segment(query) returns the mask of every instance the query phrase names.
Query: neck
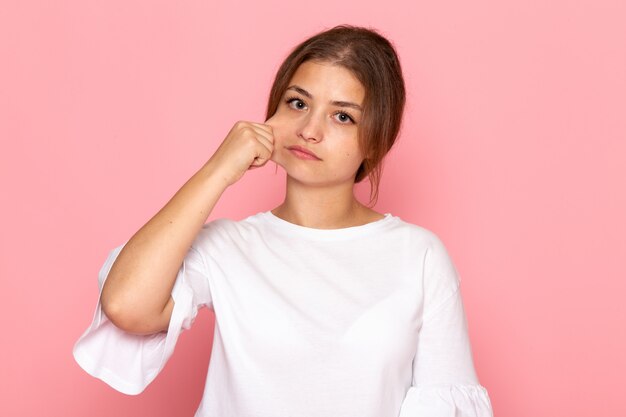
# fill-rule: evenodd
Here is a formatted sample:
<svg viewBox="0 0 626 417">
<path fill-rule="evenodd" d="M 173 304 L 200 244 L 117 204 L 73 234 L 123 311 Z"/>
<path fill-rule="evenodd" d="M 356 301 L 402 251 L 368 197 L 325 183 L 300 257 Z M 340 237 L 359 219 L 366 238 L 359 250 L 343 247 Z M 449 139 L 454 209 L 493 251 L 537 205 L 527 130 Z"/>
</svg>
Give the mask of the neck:
<svg viewBox="0 0 626 417">
<path fill-rule="evenodd" d="M 281 205 L 272 210 L 272 213 L 285 220 L 302 226 L 320 229 L 331 229 L 347 227 L 359 224 L 365 212 L 369 210 L 360 203 L 354 196 L 354 183 L 344 183 L 331 186 L 317 187 L 300 183 L 287 175 L 287 181 L 285 200 Z"/>
</svg>

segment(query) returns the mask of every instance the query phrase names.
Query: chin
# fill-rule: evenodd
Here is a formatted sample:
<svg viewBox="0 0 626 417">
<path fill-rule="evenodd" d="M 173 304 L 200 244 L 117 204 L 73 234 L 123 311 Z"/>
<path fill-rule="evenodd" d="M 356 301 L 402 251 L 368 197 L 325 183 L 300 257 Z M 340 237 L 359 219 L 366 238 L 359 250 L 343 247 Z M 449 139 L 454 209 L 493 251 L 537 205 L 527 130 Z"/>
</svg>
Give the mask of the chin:
<svg viewBox="0 0 626 417">
<path fill-rule="evenodd" d="M 289 180 L 293 181 L 313 187 L 328 187 L 341 185 L 346 184 L 354 185 L 354 176 L 344 178 L 338 177 L 324 177 L 318 174 L 310 173 L 297 172 L 286 170 L 286 174 Z"/>
<path fill-rule="evenodd" d="M 356 171 L 350 173 L 346 172 L 339 175 L 335 172 L 330 175 L 325 169 L 324 161 L 310 162 L 312 163 L 288 156 L 284 157 L 283 155 L 279 154 L 275 157 L 274 162 L 282 167 L 285 171 L 288 178 L 297 182 L 313 186 L 330 186 L 348 183 L 354 184 L 354 180 Z"/>
</svg>

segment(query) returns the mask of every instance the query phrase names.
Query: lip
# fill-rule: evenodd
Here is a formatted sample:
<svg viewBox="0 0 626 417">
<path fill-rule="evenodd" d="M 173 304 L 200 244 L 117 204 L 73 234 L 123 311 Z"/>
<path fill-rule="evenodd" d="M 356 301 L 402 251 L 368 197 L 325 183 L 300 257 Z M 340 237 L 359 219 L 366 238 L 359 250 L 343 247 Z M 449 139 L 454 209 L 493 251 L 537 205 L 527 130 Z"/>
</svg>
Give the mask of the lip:
<svg viewBox="0 0 626 417">
<path fill-rule="evenodd" d="M 311 151 L 307 149 L 297 145 L 293 145 L 286 148 L 292 151 L 296 151 L 298 152 L 293 152 L 296 156 L 301 157 L 305 159 L 312 159 L 321 160 L 321 158 L 320 158 Z"/>
</svg>

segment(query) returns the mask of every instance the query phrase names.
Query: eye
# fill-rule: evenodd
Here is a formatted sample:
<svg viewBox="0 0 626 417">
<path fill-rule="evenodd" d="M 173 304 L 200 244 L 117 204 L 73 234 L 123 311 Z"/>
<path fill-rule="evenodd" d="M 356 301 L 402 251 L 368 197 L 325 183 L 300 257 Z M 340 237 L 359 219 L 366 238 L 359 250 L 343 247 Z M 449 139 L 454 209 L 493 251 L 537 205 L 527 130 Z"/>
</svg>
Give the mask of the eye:
<svg viewBox="0 0 626 417">
<path fill-rule="evenodd" d="M 345 124 L 355 124 L 355 122 L 354 118 L 347 113 L 345 112 L 336 112 L 334 115 L 335 117 L 340 123 Z"/>
<path fill-rule="evenodd" d="M 290 107 L 297 110 L 302 110 L 306 108 L 306 103 L 300 99 L 295 97 L 287 98 L 286 102 L 288 105 Z"/>
</svg>

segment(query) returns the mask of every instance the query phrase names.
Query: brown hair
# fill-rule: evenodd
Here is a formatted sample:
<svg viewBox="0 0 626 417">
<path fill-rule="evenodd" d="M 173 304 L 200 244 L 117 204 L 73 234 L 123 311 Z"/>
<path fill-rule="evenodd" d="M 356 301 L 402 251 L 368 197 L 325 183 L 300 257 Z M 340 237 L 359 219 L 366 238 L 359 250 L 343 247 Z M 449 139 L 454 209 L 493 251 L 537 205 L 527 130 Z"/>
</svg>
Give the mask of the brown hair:
<svg viewBox="0 0 626 417">
<path fill-rule="evenodd" d="M 341 25 L 317 34 L 296 46 L 284 61 L 278 70 L 269 95 L 266 116 L 266 120 L 274 115 L 290 80 L 300 65 L 307 61 L 321 61 L 341 66 L 351 71 L 364 87 L 363 115 L 358 130 L 358 140 L 365 157 L 355 176 L 355 184 L 369 176 L 370 182 L 370 204 L 377 201 L 383 159 L 392 147 L 399 133 L 405 102 L 405 87 L 399 60 L 393 45 L 385 38 L 373 29 L 345 25 Z"/>
</svg>

